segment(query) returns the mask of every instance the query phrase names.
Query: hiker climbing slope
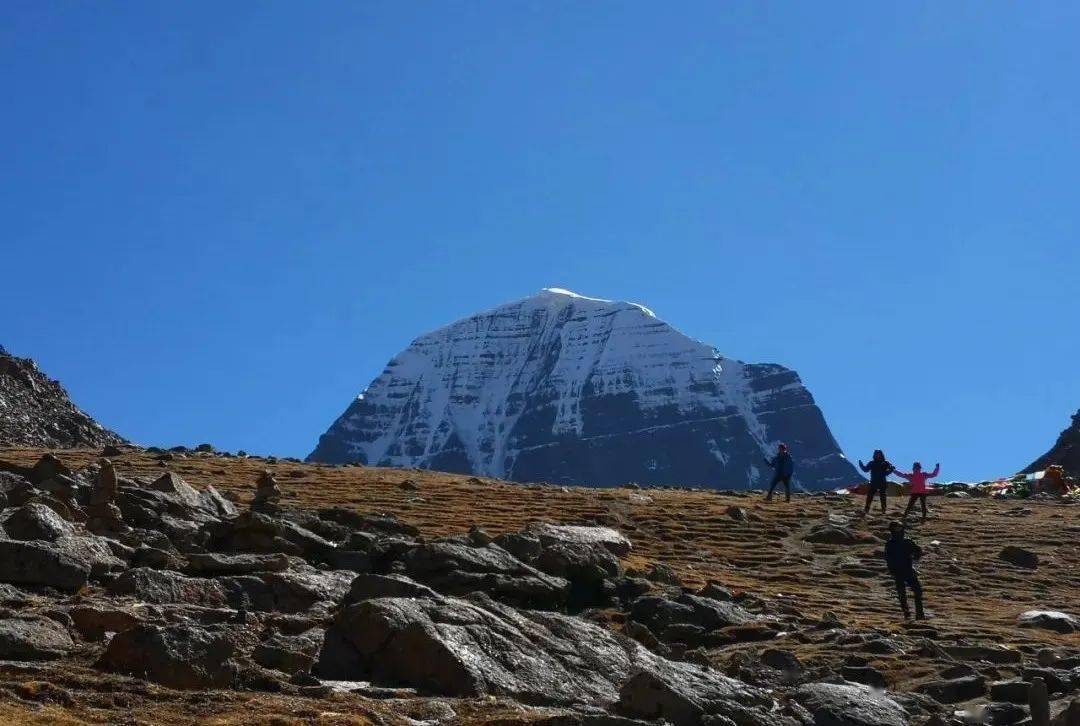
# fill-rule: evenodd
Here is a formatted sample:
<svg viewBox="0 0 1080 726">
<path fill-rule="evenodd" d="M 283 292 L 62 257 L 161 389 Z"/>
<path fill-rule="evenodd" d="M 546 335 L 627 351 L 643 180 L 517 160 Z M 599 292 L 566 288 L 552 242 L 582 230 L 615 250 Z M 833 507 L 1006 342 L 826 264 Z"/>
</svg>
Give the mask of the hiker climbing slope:
<svg viewBox="0 0 1080 726">
<path fill-rule="evenodd" d="M 916 619 L 925 619 L 922 597 L 923 591 L 914 565 L 922 556 L 921 548 L 912 540 L 905 537 L 904 525 L 900 522 L 895 521 L 889 524 L 890 536 L 885 545 L 884 554 L 888 569 L 893 578 L 901 608 L 905 618 L 911 618 L 906 592 L 909 586 L 915 599 Z"/>
<path fill-rule="evenodd" d="M 777 483 L 783 482 L 786 496 L 785 501 L 790 502 L 791 498 L 790 485 L 794 470 L 794 462 L 786 444 L 780 443 L 776 455 L 771 459 L 766 459 L 766 463 L 775 471 L 767 494 L 766 501 L 771 501 Z"/>
<path fill-rule="evenodd" d="M 937 477 L 940 472 L 940 464 L 936 464 L 933 472 L 928 473 L 923 470 L 920 462 L 914 462 L 912 473 L 905 473 L 899 470 L 894 470 L 894 474 L 910 482 L 910 497 L 903 516 L 906 519 L 913 509 L 915 502 L 920 501 L 922 513 L 922 520 L 926 520 L 928 512 L 927 507 L 928 480 Z"/>
<path fill-rule="evenodd" d="M 871 461 L 868 465 L 859 460 L 859 465 L 862 470 L 870 474 L 870 480 L 864 512 L 869 513 L 875 492 L 880 494 L 881 513 L 886 513 L 887 501 L 887 478 L 896 468 L 886 459 L 882 450 L 878 449 L 874 451 Z"/>
</svg>

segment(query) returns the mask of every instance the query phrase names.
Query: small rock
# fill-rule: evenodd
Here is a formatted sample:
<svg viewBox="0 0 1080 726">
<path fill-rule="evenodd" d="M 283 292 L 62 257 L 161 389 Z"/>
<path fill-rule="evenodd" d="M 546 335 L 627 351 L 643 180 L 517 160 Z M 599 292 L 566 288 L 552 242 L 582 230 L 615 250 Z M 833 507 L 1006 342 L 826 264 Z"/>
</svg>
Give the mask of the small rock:
<svg viewBox="0 0 1080 726">
<path fill-rule="evenodd" d="M 850 545 L 875 541 L 874 536 L 864 533 L 858 532 L 846 526 L 825 523 L 814 526 L 803 539 L 808 542 L 817 544 Z"/>
<path fill-rule="evenodd" d="M 870 666 L 863 666 L 845 665 L 841 667 L 841 676 L 847 681 L 863 684 L 878 689 L 884 690 L 887 686 L 885 676 L 878 670 Z"/>
<path fill-rule="evenodd" d="M 1037 554 L 1016 546 L 1010 545 L 1003 548 L 999 554 L 999 559 L 1022 568 L 1029 569 L 1037 569 L 1039 564 L 1039 558 Z"/>
<path fill-rule="evenodd" d="M 697 594 L 704 597 L 724 602 L 730 601 L 734 599 L 733 592 L 716 581 L 710 580 L 699 590 Z"/>
<path fill-rule="evenodd" d="M 987 690 L 985 679 L 981 676 L 967 676 L 961 678 L 925 683 L 918 687 L 917 691 L 927 695 L 940 703 L 949 704 L 970 700 L 984 695 Z"/>
<path fill-rule="evenodd" d="M 993 701 L 1026 704 L 1028 700 L 1028 695 L 1030 687 L 1030 683 L 1022 680 L 1010 680 L 1006 681 L 999 681 L 991 683 L 990 688 L 990 696 Z"/>
<path fill-rule="evenodd" d="M 747 512 L 744 508 L 732 505 L 732 506 L 727 507 L 726 512 L 727 516 L 736 521 L 743 522 L 749 521 Z"/>
</svg>

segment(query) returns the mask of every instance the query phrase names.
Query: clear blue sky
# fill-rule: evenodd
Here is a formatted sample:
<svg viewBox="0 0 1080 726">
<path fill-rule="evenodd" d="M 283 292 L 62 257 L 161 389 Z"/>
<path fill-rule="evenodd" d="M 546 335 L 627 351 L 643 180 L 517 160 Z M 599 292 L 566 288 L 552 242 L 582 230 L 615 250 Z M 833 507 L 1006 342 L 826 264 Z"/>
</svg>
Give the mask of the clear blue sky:
<svg viewBox="0 0 1080 726">
<path fill-rule="evenodd" d="M 898 462 L 942 460 L 944 475 L 973 478 L 1013 472 L 1046 450 L 1080 404 L 1080 248 L 1077 225 L 1080 210 L 1080 6 L 1074 3 L 769 3 L 523 2 L 241 2 L 47 3 L 5 2 L 0 25 L 2 282 L 0 292 L 0 342 L 64 381 L 76 402 L 112 428 L 144 444 L 211 443 L 228 449 L 302 456 L 350 401 L 412 337 L 460 317 L 550 286 L 643 303 L 684 331 L 746 361 L 781 362 L 800 371 L 844 448 L 854 459 L 881 445 Z"/>
</svg>

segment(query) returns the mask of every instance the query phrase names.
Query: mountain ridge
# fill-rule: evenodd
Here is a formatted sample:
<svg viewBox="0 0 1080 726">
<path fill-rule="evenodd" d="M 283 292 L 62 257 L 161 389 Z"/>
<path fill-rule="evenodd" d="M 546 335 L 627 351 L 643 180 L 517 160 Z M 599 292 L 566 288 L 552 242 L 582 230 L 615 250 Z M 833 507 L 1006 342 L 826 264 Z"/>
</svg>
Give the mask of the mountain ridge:
<svg viewBox="0 0 1080 726">
<path fill-rule="evenodd" d="M 1080 409 L 1072 416 L 1071 424 L 1062 431 L 1052 448 L 1025 468 L 1021 473 L 1030 473 L 1043 470 L 1052 465 L 1059 465 L 1068 473 L 1075 476 L 1080 476 Z"/>
<path fill-rule="evenodd" d="M 72 403 L 67 392 L 60 382 L 49 378 L 32 359 L 15 357 L 0 346 L 0 446 L 35 446 L 55 448 L 97 447 L 127 443 L 121 436 L 107 429 Z"/>
</svg>

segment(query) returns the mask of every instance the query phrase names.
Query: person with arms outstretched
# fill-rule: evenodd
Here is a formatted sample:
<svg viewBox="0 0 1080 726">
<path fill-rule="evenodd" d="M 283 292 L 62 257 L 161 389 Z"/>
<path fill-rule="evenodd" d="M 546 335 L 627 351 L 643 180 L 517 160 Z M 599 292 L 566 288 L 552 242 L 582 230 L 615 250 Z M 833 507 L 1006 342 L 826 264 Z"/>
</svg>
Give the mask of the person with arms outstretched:
<svg viewBox="0 0 1080 726">
<path fill-rule="evenodd" d="M 786 497 L 785 501 L 790 502 L 791 498 L 790 485 L 794 470 L 794 462 L 786 444 L 780 442 L 776 456 L 771 459 L 766 459 L 766 463 L 775 471 L 767 494 L 766 501 L 771 501 L 776 485 L 781 482 L 784 484 Z"/>
<path fill-rule="evenodd" d="M 859 460 L 859 465 L 862 471 L 870 473 L 869 489 L 866 500 L 864 513 L 868 515 L 875 493 L 879 493 L 882 513 L 886 513 L 887 503 L 887 478 L 896 468 L 886 459 L 882 450 L 878 449 L 874 451 L 872 459 L 868 466 Z"/>
<path fill-rule="evenodd" d="M 928 480 L 937 477 L 940 472 L 940 464 L 936 464 L 933 472 L 928 473 L 923 470 L 920 462 L 914 462 L 912 473 L 905 473 L 895 469 L 894 474 L 910 482 L 910 497 L 903 516 L 905 521 L 913 509 L 916 501 L 920 501 L 922 513 L 922 521 L 926 520 L 928 513 L 927 502 Z"/>
<path fill-rule="evenodd" d="M 911 618 L 907 596 L 909 586 L 915 599 L 916 619 L 921 620 L 925 619 L 922 596 L 923 592 L 915 566 L 922 554 L 921 548 L 912 540 L 905 536 L 904 524 L 895 520 L 889 526 L 890 536 L 885 545 L 884 554 L 889 572 L 893 578 L 901 608 L 906 620 Z"/>
</svg>

